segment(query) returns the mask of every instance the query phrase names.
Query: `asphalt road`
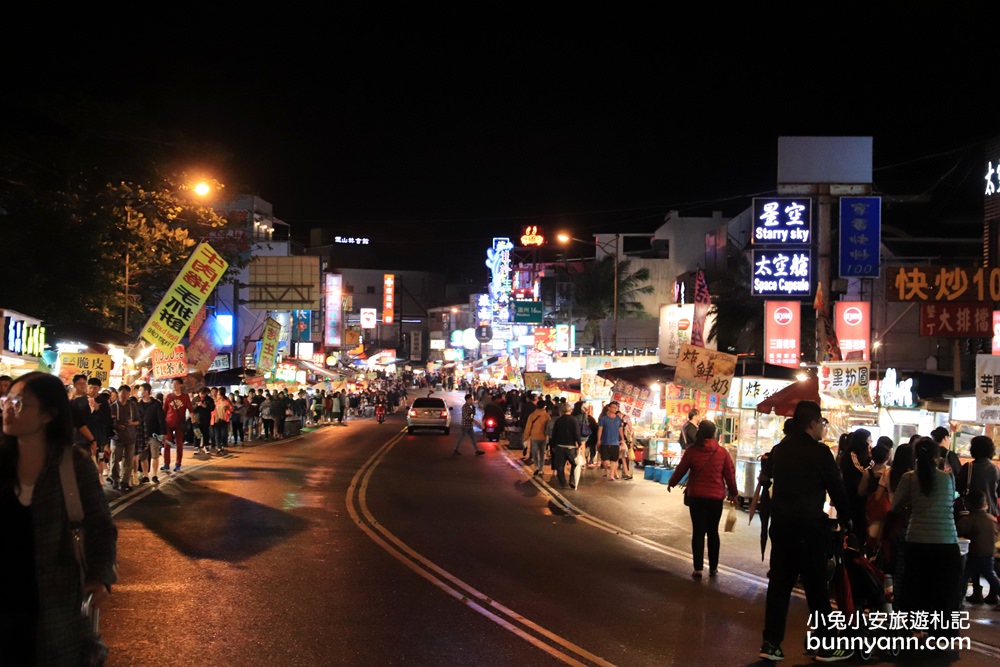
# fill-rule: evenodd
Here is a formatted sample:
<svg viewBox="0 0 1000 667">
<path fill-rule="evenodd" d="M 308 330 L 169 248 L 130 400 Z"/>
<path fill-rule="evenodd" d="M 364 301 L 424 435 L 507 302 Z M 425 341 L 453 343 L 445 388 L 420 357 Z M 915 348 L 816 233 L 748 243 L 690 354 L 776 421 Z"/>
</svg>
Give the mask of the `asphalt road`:
<svg viewBox="0 0 1000 667">
<path fill-rule="evenodd" d="M 406 433 L 401 412 L 379 426 L 373 419 L 351 421 L 347 427 L 326 427 L 295 439 L 234 450 L 231 456 L 201 461 L 189 457 L 185 471 L 158 486 L 112 501 L 119 532 L 120 582 L 102 616 L 102 629 L 112 651 L 108 667 L 123 665 L 557 665 L 742 665 L 755 663 L 762 623 L 766 565 L 761 564 L 756 524 L 748 528 L 744 514 L 735 533 L 723 536 L 723 567 L 718 579 L 690 579 L 688 520 L 679 496 L 648 480 L 606 483 L 597 470 L 588 470 L 578 491 L 564 490 L 525 473 L 515 453 L 488 442 L 486 456 L 450 455 L 457 434 Z M 957 655 L 959 665 L 996 664 L 996 612 L 977 610 L 970 634 L 977 643 Z M 789 616 L 786 665 L 804 663 L 805 603 L 796 598 Z"/>
</svg>

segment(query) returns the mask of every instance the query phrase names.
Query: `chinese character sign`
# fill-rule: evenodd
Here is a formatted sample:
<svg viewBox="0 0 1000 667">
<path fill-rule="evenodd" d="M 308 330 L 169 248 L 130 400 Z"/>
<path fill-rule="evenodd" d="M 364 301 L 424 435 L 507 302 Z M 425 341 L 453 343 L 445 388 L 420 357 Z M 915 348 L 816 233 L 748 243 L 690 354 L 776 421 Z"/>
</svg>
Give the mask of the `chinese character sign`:
<svg viewBox="0 0 1000 667">
<path fill-rule="evenodd" d="M 674 380 L 675 384 L 702 391 L 717 394 L 723 397 L 728 396 L 735 372 L 737 357 L 732 355 L 687 344 L 681 346 L 681 353 L 678 359 Z"/>
<path fill-rule="evenodd" d="M 396 287 L 394 274 L 384 274 L 383 279 L 383 323 L 387 325 L 394 323 Z"/>
<path fill-rule="evenodd" d="M 651 397 L 651 390 L 646 387 L 640 387 L 624 381 L 619 380 L 614 384 L 612 400 L 619 402 L 619 409 L 634 425 L 640 420 Z"/>
<path fill-rule="evenodd" d="M 208 243 L 201 243 L 196 248 L 146 324 L 141 334 L 142 338 L 154 345 L 166 354 L 170 354 L 186 332 L 211 292 L 221 279 L 228 268 L 228 264 Z"/>
<path fill-rule="evenodd" d="M 886 281 L 887 285 L 886 296 L 887 301 L 942 302 L 954 301 L 975 302 L 1000 301 L 1000 268 L 933 266 L 914 266 L 910 267 L 887 267 Z"/>
<path fill-rule="evenodd" d="M 954 302 L 920 303 L 920 336 L 933 337 L 990 338 L 993 334 L 993 306 L 989 303 Z"/>
<path fill-rule="evenodd" d="M 845 360 L 869 360 L 870 336 L 871 321 L 870 316 L 870 302 L 837 301 L 834 305 L 834 329 L 842 355 Z"/>
<path fill-rule="evenodd" d="M 511 293 L 512 289 L 510 252 L 514 247 L 509 238 L 503 237 L 493 238 L 493 247 L 487 250 L 486 266 L 490 269 L 491 277 L 489 288 L 490 303 L 492 311 L 491 318 L 493 322 L 509 322 L 511 318 Z"/>
<path fill-rule="evenodd" d="M 103 387 L 107 385 L 112 366 L 112 361 L 110 355 L 83 353 L 60 353 L 58 357 L 60 365 L 59 376 L 65 384 L 71 384 L 74 376 L 80 374 L 85 375 L 89 378 L 96 378 L 100 380 Z"/>
<path fill-rule="evenodd" d="M 342 321 L 342 276 L 338 274 L 331 274 L 327 273 L 325 284 L 325 315 L 324 338 L 325 345 L 331 347 L 340 347 L 342 343 L 341 325 Z"/>
<path fill-rule="evenodd" d="M 683 344 L 690 344 L 693 324 L 695 306 L 693 304 L 679 305 L 661 305 L 660 312 L 660 337 L 659 341 L 660 355 L 660 362 L 667 365 L 676 365 Z"/>
<path fill-rule="evenodd" d="M 848 404 L 858 408 L 870 408 L 872 404 L 872 399 L 869 388 L 869 376 L 870 364 L 866 362 L 823 362 L 820 367 L 819 388 L 821 398 L 830 400 L 836 404 Z"/>
<path fill-rule="evenodd" d="M 796 301 L 765 301 L 765 338 L 764 345 L 767 363 L 794 368 L 798 368 L 800 363 L 801 303 Z"/>
<path fill-rule="evenodd" d="M 753 278 L 751 289 L 752 295 L 763 296 L 802 297 L 811 295 L 812 291 L 811 273 L 812 261 L 812 251 L 808 248 L 776 249 L 755 249 L 751 253 Z"/>
<path fill-rule="evenodd" d="M 272 318 L 268 318 L 265 323 L 262 336 L 259 359 L 257 368 L 265 372 L 270 371 L 274 365 L 277 353 L 279 336 L 281 327 L 279 322 Z"/>
<path fill-rule="evenodd" d="M 993 331 L 992 346 L 992 355 L 1000 355 L 1000 311 L 995 310 L 992 314 Z"/>
<path fill-rule="evenodd" d="M 157 348 L 153 348 L 151 359 L 153 377 L 158 380 L 179 377 L 185 377 L 187 374 L 187 365 L 186 352 L 183 345 L 177 345 L 170 354 L 165 354 Z"/>
<path fill-rule="evenodd" d="M 880 265 L 881 214 L 881 197 L 841 197 L 840 202 L 840 277 L 845 278 L 867 277 L 878 278 Z"/>
<path fill-rule="evenodd" d="M 753 198 L 753 232 L 751 241 L 754 245 L 771 244 L 786 246 L 798 245 L 807 247 L 811 242 L 811 199 L 781 198 Z"/>
<path fill-rule="evenodd" d="M 977 422 L 984 424 L 1000 424 L 1000 357 L 989 355 L 977 355 L 976 362 L 976 404 Z"/>
</svg>

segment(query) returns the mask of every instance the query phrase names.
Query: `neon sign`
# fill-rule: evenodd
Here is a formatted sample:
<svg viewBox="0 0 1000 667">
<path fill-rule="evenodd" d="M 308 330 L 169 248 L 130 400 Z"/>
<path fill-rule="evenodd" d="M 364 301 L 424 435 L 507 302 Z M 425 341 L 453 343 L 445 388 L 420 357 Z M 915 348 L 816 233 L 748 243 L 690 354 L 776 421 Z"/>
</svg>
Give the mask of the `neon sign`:
<svg viewBox="0 0 1000 667">
<path fill-rule="evenodd" d="M 523 233 L 520 239 L 522 246 L 540 246 L 544 244 L 545 240 L 543 236 L 539 234 L 537 226 L 528 226 L 524 228 Z"/>
<path fill-rule="evenodd" d="M 514 246 L 508 237 L 493 238 L 493 247 L 487 250 L 486 266 L 491 270 L 490 297 L 492 309 L 492 322 L 510 322 L 510 296 L 512 288 L 512 283 L 510 275 L 510 252 Z"/>
</svg>

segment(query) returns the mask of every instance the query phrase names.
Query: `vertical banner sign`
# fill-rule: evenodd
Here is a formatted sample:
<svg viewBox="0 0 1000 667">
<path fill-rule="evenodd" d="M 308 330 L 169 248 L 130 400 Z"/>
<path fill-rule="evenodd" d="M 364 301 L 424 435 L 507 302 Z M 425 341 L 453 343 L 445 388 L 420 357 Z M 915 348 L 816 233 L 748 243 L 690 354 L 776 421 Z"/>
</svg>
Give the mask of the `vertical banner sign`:
<svg viewBox="0 0 1000 667">
<path fill-rule="evenodd" d="M 660 362 L 666 365 L 675 366 L 680 355 L 681 346 L 692 342 L 693 323 L 695 306 L 693 304 L 679 305 L 662 305 L 660 311 Z"/>
<path fill-rule="evenodd" d="M 170 354 L 180 341 L 206 300 L 208 296 L 221 279 L 229 265 L 208 243 L 201 243 L 196 248 L 142 330 L 141 337 L 154 345 L 166 354 Z"/>
<path fill-rule="evenodd" d="M 387 325 L 394 323 L 395 297 L 396 295 L 394 274 L 384 274 L 383 307 L 383 323 Z"/>
<path fill-rule="evenodd" d="M 983 424 L 1000 424 L 1000 357 L 989 355 L 977 355 L 976 362 L 976 404 L 977 422 Z"/>
<path fill-rule="evenodd" d="M 276 356 L 280 329 L 280 323 L 269 317 L 265 323 L 263 331 L 258 363 L 257 367 L 261 371 L 265 373 L 269 372 L 274 365 Z"/>
<path fill-rule="evenodd" d="M 157 348 L 152 349 L 151 361 L 153 377 L 158 380 L 180 377 L 185 377 L 187 374 L 187 365 L 186 352 L 183 345 L 177 345 L 171 354 L 165 354 Z"/>
<path fill-rule="evenodd" d="M 327 273 L 325 287 L 325 315 L 324 340 L 326 347 L 340 347 L 342 343 L 341 327 L 342 321 L 342 276 L 338 274 Z"/>
<path fill-rule="evenodd" d="M 772 364 L 795 368 L 799 367 L 800 355 L 801 303 L 796 301 L 765 301 L 765 340 L 766 362 Z"/>
<path fill-rule="evenodd" d="M 293 341 L 298 342 L 312 342 L 312 310 L 293 310 Z"/>
<path fill-rule="evenodd" d="M 866 302 L 837 301 L 834 305 L 834 321 L 835 331 L 843 359 L 847 361 L 870 360 L 869 352 L 870 348 L 870 304 Z"/>
<path fill-rule="evenodd" d="M 735 372 L 737 360 L 736 356 L 687 344 L 682 346 L 674 377 L 674 383 L 683 386 L 705 392 L 717 394 L 724 398 L 728 396 Z"/>
<path fill-rule="evenodd" d="M 880 271 L 881 201 L 881 197 L 840 197 L 840 226 L 839 230 L 840 248 L 839 274 L 841 278 L 854 278 L 861 277 L 878 278 Z"/>
<path fill-rule="evenodd" d="M 994 310 L 992 320 L 993 326 L 992 353 L 994 355 L 1000 355 L 1000 311 Z"/>
<path fill-rule="evenodd" d="M 196 367 L 197 371 L 201 373 L 208 372 L 222 346 L 222 340 L 226 333 L 215 315 L 209 315 L 199 331 L 191 340 L 187 349 L 187 361 Z"/>
<path fill-rule="evenodd" d="M 413 361 L 420 361 L 423 357 L 423 331 L 419 330 L 410 332 L 410 341 L 409 359 Z"/>
</svg>

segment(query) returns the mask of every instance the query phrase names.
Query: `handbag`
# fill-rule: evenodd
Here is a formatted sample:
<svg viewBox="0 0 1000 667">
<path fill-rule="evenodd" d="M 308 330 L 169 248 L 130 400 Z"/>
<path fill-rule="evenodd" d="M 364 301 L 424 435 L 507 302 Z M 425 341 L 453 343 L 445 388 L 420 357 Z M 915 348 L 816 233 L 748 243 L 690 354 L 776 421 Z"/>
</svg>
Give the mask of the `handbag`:
<svg viewBox="0 0 1000 667">
<path fill-rule="evenodd" d="M 956 520 L 961 517 L 970 515 L 970 509 L 967 502 L 967 495 L 971 486 L 972 468 L 972 462 L 965 464 L 968 470 L 966 484 L 961 494 L 955 499 L 953 504 L 954 516 Z"/>
<path fill-rule="evenodd" d="M 84 514 L 72 460 L 73 454 L 72 447 L 68 447 L 64 452 L 60 464 L 60 477 L 69 523 L 73 553 L 79 569 L 81 591 L 86 581 L 86 560 L 84 544 L 84 531 L 83 524 Z M 89 622 L 88 635 L 85 639 L 85 648 L 86 666 L 91 667 L 102 667 L 105 663 L 109 650 L 99 632 L 99 609 L 91 607 L 88 599 L 84 601 L 83 612 Z"/>
<path fill-rule="evenodd" d="M 724 532 L 734 532 L 737 519 L 735 505 L 731 505 L 725 521 Z"/>
<path fill-rule="evenodd" d="M 704 467 L 695 471 L 695 475 L 690 477 L 684 491 L 684 499 L 683 501 L 685 506 L 690 506 L 690 497 L 688 493 L 691 484 L 701 471 L 709 465 L 721 448 L 720 446 L 711 456 Z"/>
</svg>

